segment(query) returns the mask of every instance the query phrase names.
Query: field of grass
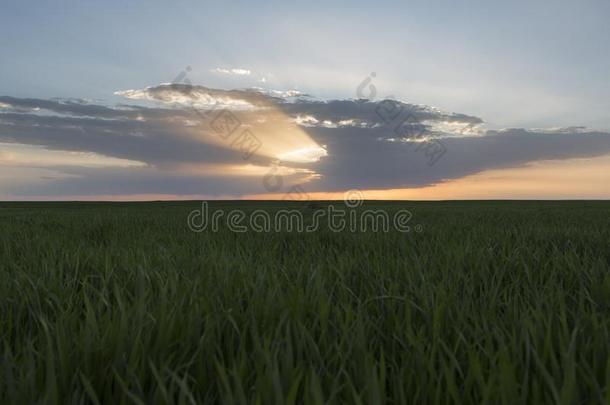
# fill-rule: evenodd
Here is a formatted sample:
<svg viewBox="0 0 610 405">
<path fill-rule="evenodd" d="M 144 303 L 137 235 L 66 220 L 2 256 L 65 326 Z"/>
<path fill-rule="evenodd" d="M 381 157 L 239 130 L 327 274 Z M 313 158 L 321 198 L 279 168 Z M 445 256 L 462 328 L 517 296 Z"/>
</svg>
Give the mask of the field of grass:
<svg viewBox="0 0 610 405">
<path fill-rule="evenodd" d="M 191 232 L 185 219 L 198 202 L 162 203 L 0 203 L 0 403 L 260 403 L 419 403 L 550 403 L 567 404 L 610 403 L 610 202 L 409 202 L 367 203 L 390 211 L 405 208 L 413 212 L 412 224 L 422 226 L 423 232 L 332 232 L 324 228 L 312 233 Z M 210 208 L 276 210 L 287 203 L 216 202 Z M 311 212 L 309 204 L 294 202 L 291 207 Z"/>
</svg>

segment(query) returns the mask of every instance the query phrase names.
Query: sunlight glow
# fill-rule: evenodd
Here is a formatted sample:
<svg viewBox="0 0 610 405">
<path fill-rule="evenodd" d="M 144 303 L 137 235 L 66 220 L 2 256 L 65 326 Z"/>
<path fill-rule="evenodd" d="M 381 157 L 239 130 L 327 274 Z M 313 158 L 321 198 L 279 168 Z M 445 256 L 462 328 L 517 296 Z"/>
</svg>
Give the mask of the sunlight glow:
<svg viewBox="0 0 610 405">
<path fill-rule="evenodd" d="M 5 143 L 0 143 L 0 166 L 24 166 L 39 167 L 68 166 L 91 167 L 142 167 L 147 165 L 142 162 L 106 156 L 100 154 L 89 152 L 83 152 L 56 150 L 49 150 L 39 146 Z"/>
<path fill-rule="evenodd" d="M 327 150 L 323 147 L 307 147 L 303 148 L 297 149 L 280 154 L 278 157 L 281 161 L 287 161 L 301 163 L 310 163 L 319 161 L 323 157 L 327 156 Z"/>
</svg>

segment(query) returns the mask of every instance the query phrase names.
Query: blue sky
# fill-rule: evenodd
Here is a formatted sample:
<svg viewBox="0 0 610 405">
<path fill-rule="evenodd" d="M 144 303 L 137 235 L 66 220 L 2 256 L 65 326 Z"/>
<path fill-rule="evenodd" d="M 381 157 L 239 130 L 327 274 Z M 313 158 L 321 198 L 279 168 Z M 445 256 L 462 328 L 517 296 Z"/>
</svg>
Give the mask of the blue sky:
<svg viewBox="0 0 610 405">
<path fill-rule="evenodd" d="M 570 162 L 574 159 L 598 159 L 610 154 L 610 1 L 478 1 L 367 2 L 185 1 L 174 2 L 4 1 L 0 9 L 0 166 L 0 197 L 98 195 L 180 195 L 239 196 L 261 194 L 260 181 L 252 182 L 252 173 L 263 173 L 283 156 L 300 157 L 281 164 L 282 173 L 307 182 L 312 193 L 338 192 L 347 188 L 386 189 L 423 188 L 505 168 L 517 168 L 545 161 Z M 375 102 L 392 97 L 426 124 L 426 140 L 442 140 L 451 149 L 443 161 L 431 168 L 414 158 L 404 159 L 415 139 L 396 135 L 375 116 Z M 188 114 L 194 104 L 204 110 L 209 100 L 221 100 L 247 126 L 256 127 L 265 145 L 251 161 L 243 162 L 235 150 L 213 138 L 206 123 Z M 355 102 L 358 86 L 374 72 L 375 100 L 364 104 Z M 191 89 L 162 87 L 190 66 L 184 83 L 195 85 Z M 598 198 L 599 177 L 587 186 Z M 286 91 L 296 91 L 312 97 L 292 98 Z M 591 168 L 605 167 L 605 160 L 589 164 Z M 275 128 L 261 123 L 267 120 L 278 123 Z M 317 158 L 308 163 L 302 160 L 312 154 Z M 279 132 L 293 138 L 277 140 Z M 246 105 L 260 112 L 241 111 Z M 132 105 L 128 114 L 120 104 Z M 87 155 L 96 168 L 87 166 Z"/>
<path fill-rule="evenodd" d="M 294 88 L 326 98 L 354 97 L 354 88 L 369 72 L 377 72 L 379 90 L 410 102 L 428 104 L 449 110 L 472 113 L 500 126 L 525 126 L 582 125 L 609 128 L 610 52 L 610 1 L 536 1 L 316 2 L 228 2 L 180 1 L 168 6 L 166 2 L 136 2 L 42 1 L 38 2 L 3 2 L 0 18 L 0 51 L 4 62 L 0 67 L 0 88 L 3 94 L 24 97 L 77 97 L 111 100 L 115 90 L 148 86 L 169 81 L 187 65 L 192 66 L 192 80 L 213 87 L 255 86 L 258 78 L 267 77 L 267 83 L 282 89 Z M 209 70 L 220 66 L 250 69 L 255 75 L 241 80 L 212 74 Z"/>
</svg>

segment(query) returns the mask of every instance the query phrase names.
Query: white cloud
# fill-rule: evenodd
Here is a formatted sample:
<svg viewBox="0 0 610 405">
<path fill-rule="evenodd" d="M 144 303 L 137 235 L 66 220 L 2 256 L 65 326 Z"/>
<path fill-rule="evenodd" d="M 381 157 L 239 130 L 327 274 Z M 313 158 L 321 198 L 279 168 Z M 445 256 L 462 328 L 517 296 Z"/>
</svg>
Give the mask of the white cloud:
<svg viewBox="0 0 610 405">
<path fill-rule="evenodd" d="M 132 89 L 113 92 L 116 95 L 130 99 L 139 100 L 154 101 L 174 105 L 195 107 L 204 109 L 214 107 L 237 109 L 250 109 L 254 107 L 253 103 L 255 96 L 247 92 L 233 92 L 210 89 L 200 86 L 196 86 L 169 84 L 161 84 L 163 85 L 149 87 L 142 89 Z"/>
<path fill-rule="evenodd" d="M 426 120 L 421 123 L 426 125 L 428 131 L 432 133 L 432 138 L 443 137 L 460 137 L 479 136 L 483 136 L 486 132 L 481 123 L 479 124 L 457 121 L 444 121 Z"/>
<path fill-rule="evenodd" d="M 284 98 L 296 97 L 304 95 L 303 93 L 297 90 L 284 90 L 286 91 L 278 90 L 270 90 L 268 93 L 274 96 L 276 96 Z"/>
<path fill-rule="evenodd" d="M 279 159 L 293 162 L 304 163 L 311 163 L 319 161 L 323 157 L 328 156 L 326 149 L 323 147 L 308 147 L 304 148 L 301 148 L 289 151 L 284 153 L 279 156 Z"/>
<path fill-rule="evenodd" d="M 251 73 L 251 71 L 247 69 L 239 68 L 230 68 L 232 69 L 224 68 L 216 68 L 211 70 L 211 72 L 215 73 L 232 75 L 245 76 L 249 76 Z"/>
<path fill-rule="evenodd" d="M 295 123 L 301 126 L 308 127 L 314 127 L 320 122 L 316 118 L 310 115 L 298 115 L 295 119 Z"/>
<path fill-rule="evenodd" d="M 321 121 L 311 115 L 298 115 L 294 120 L 295 124 L 305 127 L 316 127 L 331 128 L 350 127 L 354 127 L 365 128 L 374 127 L 374 123 L 369 123 L 363 120 L 355 119 L 352 118 L 348 119 L 343 119 L 335 122 L 329 119 L 323 120 Z"/>
</svg>

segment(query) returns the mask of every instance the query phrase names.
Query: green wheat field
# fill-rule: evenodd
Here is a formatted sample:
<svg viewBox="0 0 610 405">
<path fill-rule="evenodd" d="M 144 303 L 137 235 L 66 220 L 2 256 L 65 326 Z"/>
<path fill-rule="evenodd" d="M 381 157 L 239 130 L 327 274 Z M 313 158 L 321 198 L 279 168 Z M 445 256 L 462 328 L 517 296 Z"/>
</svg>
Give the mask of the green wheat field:
<svg viewBox="0 0 610 405">
<path fill-rule="evenodd" d="M 197 202 L 124 203 L 0 203 L 0 403 L 225 404 L 404 404 L 446 403 L 519 404 L 610 404 L 610 202 L 472 202 L 369 202 L 362 208 L 407 209 L 413 213 L 413 232 L 333 232 L 324 227 L 315 232 L 236 233 L 225 229 L 195 233 L 186 226 L 188 213 L 201 205 Z M 275 210 L 286 207 L 302 210 L 306 217 L 329 202 L 242 202 L 211 202 L 210 209 Z"/>
</svg>

